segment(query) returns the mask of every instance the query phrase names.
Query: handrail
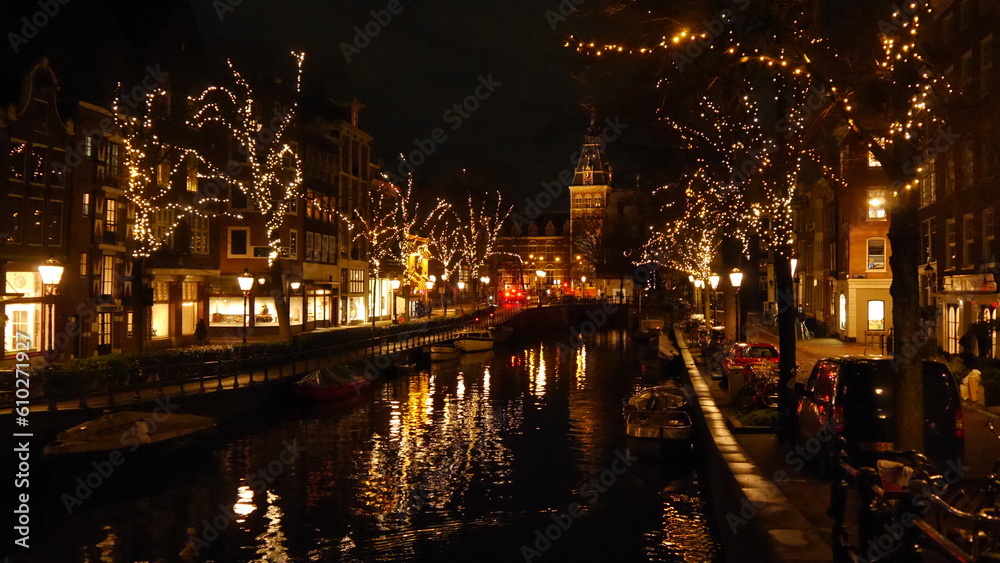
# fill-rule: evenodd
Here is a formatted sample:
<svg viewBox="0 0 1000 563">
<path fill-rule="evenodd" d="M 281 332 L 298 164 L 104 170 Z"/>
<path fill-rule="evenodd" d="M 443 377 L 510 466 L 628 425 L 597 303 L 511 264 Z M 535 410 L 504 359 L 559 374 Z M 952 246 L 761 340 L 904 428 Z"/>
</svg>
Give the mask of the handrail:
<svg viewBox="0 0 1000 563">
<path fill-rule="evenodd" d="M 158 396 L 163 396 L 163 385 L 178 386 L 178 394 L 186 394 L 185 384 L 197 384 L 197 389 L 189 392 L 203 393 L 209 389 L 220 390 L 290 377 L 308 370 L 310 364 L 317 364 L 324 358 L 327 364 L 357 360 L 368 357 L 384 355 L 419 347 L 451 337 L 456 331 L 467 327 L 505 322 L 523 310 L 519 307 L 497 309 L 493 317 L 481 315 L 482 309 L 431 327 L 422 323 L 411 328 L 360 340 L 339 343 L 319 348 L 299 350 L 266 358 L 256 358 L 253 367 L 248 369 L 242 364 L 250 358 L 229 358 L 203 362 L 166 365 L 146 377 L 141 377 L 141 372 L 151 368 L 145 366 L 119 375 L 122 383 L 116 383 L 108 376 L 106 389 L 92 391 L 86 387 L 90 380 L 76 372 L 70 379 L 70 386 L 58 392 L 48 386 L 38 386 L 46 392 L 32 398 L 31 403 L 49 403 L 49 410 L 57 410 L 59 401 L 78 398 L 80 408 L 87 408 L 87 399 L 106 394 L 108 406 L 116 406 L 115 395 L 124 392 L 132 392 L 132 402 L 140 402 L 142 390 L 158 389 Z M 254 374 L 263 372 L 263 378 L 255 379 Z M 69 372 L 61 371 L 54 374 L 69 375 Z M 304 363 L 305 369 L 295 369 Z M 272 371 L 278 372 L 276 377 L 271 376 Z M 241 377 L 248 381 L 241 384 Z M 223 383 L 231 378 L 230 384 Z"/>
<path fill-rule="evenodd" d="M 973 554 L 967 553 L 920 517 L 925 511 L 922 502 L 925 498 L 953 516 L 971 521 L 975 524 L 977 534 L 984 525 L 1000 524 L 1000 518 L 969 514 L 950 506 L 933 491 L 927 481 L 914 478 L 907 484 L 908 493 L 886 492 L 877 471 L 870 467 L 855 468 L 847 463 L 846 440 L 839 435 L 835 439 L 834 471 L 835 477 L 831 487 L 831 501 L 828 513 L 833 519 L 832 536 L 834 561 L 838 563 L 857 562 L 862 549 L 858 546 L 877 546 L 885 554 L 892 552 L 898 555 L 897 560 L 914 560 L 921 549 L 928 548 L 956 563 L 971 563 L 977 560 L 979 548 L 978 541 L 973 544 Z M 858 547 L 850 543 L 850 536 L 846 523 L 848 492 L 853 488 L 860 498 L 857 522 Z M 919 455 L 909 457 L 918 461 L 927 459 Z M 897 534 L 890 534 L 890 528 L 899 529 Z"/>
</svg>

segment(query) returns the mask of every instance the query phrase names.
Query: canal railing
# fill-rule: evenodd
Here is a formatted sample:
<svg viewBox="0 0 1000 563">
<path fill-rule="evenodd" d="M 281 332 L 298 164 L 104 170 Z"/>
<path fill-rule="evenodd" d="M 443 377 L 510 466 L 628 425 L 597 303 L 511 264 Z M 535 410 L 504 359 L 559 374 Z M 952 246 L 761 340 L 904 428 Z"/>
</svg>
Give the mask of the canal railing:
<svg viewBox="0 0 1000 563">
<path fill-rule="evenodd" d="M 996 561 L 996 553 L 986 554 L 996 543 L 1000 525 L 1000 518 L 987 514 L 970 514 L 951 506 L 939 495 L 949 484 L 944 482 L 942 477 L 919 471 L 904 486 L 886 485 L 877 469 L 870 467 L 855 468 L 847 462 L 844 437 L 837 436 L 835 444 L 834 467 L 835 477 L 831 487 L 831 503 L 828 513 L 834 520 L 832 531 L 834 563 L 850 563 L 874 561 L 946 561 L 956 563 L 974 563 L 982 561 Z M 847 523 L 848 494 L 853 490 L 857 493 L 858 501 L 856 533 L 852 534 Z M 912 453 L 897 453 L 900 458 L 915 457 Z M 961 547 L 952 540 L 964 537 Z"/>
<path fill-rule="evenodd" d="M 322 367 L 385 358 L 371 363 L 365 375 L 374 379 L 391 366 L 396 357 L 406 352 L 453 339 L 462 331 L 505 322 L 521 312 L 521 308 L 504 308 L 495 310 L 492 316 L 481 315 L 470 320 L 458 319 L 453 323 L 431 326 L 417 324 L 410 330 L 332 345 L 260 357 L 233 358 L 194 363 L 170 364 L 130 368 L 126 373 L 104 373 L 94 370 L 61 371 L 51 367 L 32 372 L 32 378 L 41 375 L 41 385 L 32 385 L 29 403 L 34 406 L 45 405 L 48 410 L 102 408 L 139 403 L 163 397 L 210 393 L 291 379 Z M 15 397 L 11 392 L 0 404 L 0 413 L 11 408 Z M 100 382 L 102 389 L 94 390 L 94 382 Z M 232 346 L 233 353 L 238 353 L 239 346 Z"/>
</svg>

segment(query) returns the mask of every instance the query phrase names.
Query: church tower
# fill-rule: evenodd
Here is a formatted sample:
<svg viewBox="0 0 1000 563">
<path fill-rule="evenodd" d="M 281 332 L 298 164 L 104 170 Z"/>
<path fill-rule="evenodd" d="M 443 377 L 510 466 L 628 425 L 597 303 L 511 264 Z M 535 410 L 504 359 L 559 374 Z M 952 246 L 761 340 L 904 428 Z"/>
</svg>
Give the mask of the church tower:
<svg viewBox="0 0 1000 563">
<path fill-rule="evenodd" d="M 600 128 L 596 125 L 593 113 L 591 123 L 581 149 L 572 184 L 569 188 L 571 201 L 570 220 L 570 234 L 572 238 L 573 266 L 572 276 L 577 280 L 583 275 L 595 280 L 595 267 L 602 253 L 602 236 L 606 209 L 611 189 L 612 171 L 605 158 Z"/>
</svg>

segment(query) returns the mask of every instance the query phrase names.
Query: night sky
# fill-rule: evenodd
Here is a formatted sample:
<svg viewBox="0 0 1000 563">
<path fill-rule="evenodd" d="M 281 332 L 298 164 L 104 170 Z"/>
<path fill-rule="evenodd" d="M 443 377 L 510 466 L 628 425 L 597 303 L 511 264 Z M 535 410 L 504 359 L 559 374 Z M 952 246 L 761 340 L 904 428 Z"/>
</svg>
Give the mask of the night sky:
<svg viewBox="0 0 1000 563">
<path fill-rule="evenodd" d="M 303 0 L 279 3 L 260 0 L 168 1 L 71 0 L 14 55 L 7 30 L 23 28 L 20 17 L 38 12 L 38 3 L 17 0 L 0 21 L 8 38 L 2 62 L 4 100 L 16 99 L 18 80 L 11 79 L 29 69 L 42 55 L 50 55 L 68 101 L 81 98 L 100 103 L 110 99 L 109 89 L 117 79 L 127 82 L 146 65 L 162 61 L 178 75 L 226 76 L 220 67 L 228 56 L 253 83 L 293 74 L 292 50 L 305 50 L 305 90 L 310 93 L 323 92 L 338 100 L 358 99 L 367 105 L 361 116 L 361 127 L 374 136 L 373 158 L 395 173 L 398 169 L 397 154 L 418 150 L 414 140 L 429 138 L 436 128 L 443 128 L 447 137 L 415 172 L 416 188 L 424 194 L 447 195 L 455 201 L 469 188 L 500 189 L 517 207 L 571 164 L 570 156 L 580 146 L 589 118 L 590 93 L 580 77 L 583 60 L 563 45 L 566 34 L 574 31 L 575 19 L 559 23 L 553 31 L 544 12 L 558 8 L 558 2 L 441 0 L 425 3 L 401 0 L 387 25 L 347 62 L 343 44 L 355 44 L 356 27 L 363 28 L 374 19 L 370 11 L 387 11 L 389 1 Z M 444 112 L 474 93 L 479 83 L 490 78 L 500 85 L 465 118 Z M 186 83 L 200 87 L 205 82 L 193 77 Z"/>
</svg>

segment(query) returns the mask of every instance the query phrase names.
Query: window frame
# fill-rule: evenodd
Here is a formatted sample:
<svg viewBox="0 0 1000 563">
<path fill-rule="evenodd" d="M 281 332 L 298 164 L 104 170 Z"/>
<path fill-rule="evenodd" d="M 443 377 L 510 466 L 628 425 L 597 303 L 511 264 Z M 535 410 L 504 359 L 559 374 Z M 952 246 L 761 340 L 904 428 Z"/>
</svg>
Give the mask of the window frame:
<svg viewBox="0 0 1000 563">
<path fill-rule="evenodd" d="M 227 228 L 227 256 L 230 258 L 250 258 L 252 255 L 252 250 L 250 238 L 250 228 L 242 226 L 231 226 Z M 233 232 L 241 232 L 245 233 L 245 251 L 243 254 L 233 253 Z"/>
</svg>

